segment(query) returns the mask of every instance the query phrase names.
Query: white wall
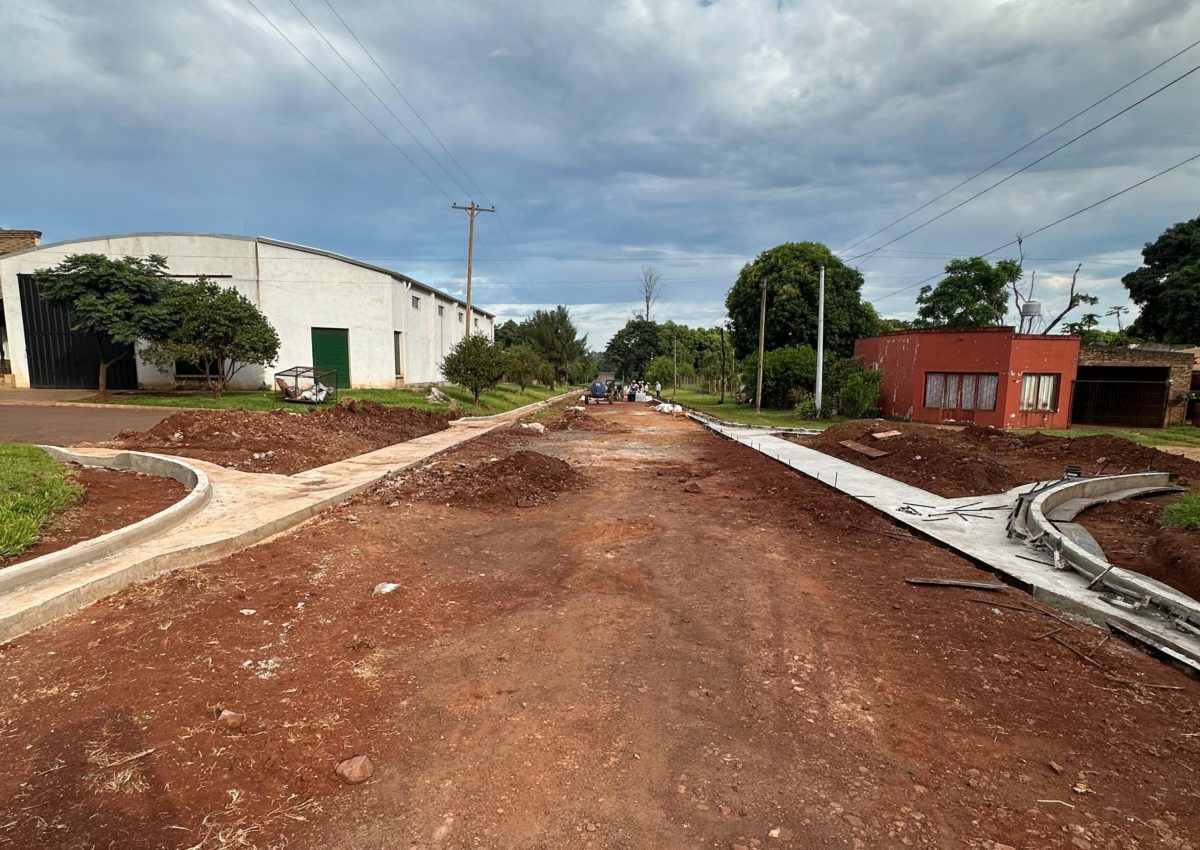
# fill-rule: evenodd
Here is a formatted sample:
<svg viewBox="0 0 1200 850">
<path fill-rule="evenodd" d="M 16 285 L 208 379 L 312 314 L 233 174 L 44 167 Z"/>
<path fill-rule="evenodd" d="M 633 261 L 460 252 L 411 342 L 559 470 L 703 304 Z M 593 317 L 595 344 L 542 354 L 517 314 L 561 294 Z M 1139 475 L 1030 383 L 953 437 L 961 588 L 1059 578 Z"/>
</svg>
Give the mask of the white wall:
<svg viewBox="0 0 1200 850">
<path fill-rule="evenodd" d="M 73 253 L 102 253 L 113 256 L 165 254 L 171 274 L 193 276 L 207 273 L 223 286 L 233 286 L 261 309 L 278 332 L 281 343 L 277 364 L 269 368 L 245 367 L 235 379 L 235 387 L 249 389 L 270 383 L 274 370 L 312 363 L 311 330 L 314 326 L 348 329 L 351 379 L 355 387 L 395 387 L 394 332 L 403 331 L 406 383 L 427 383 L 442 380 L 437 364 L 462 336 L 463 325 L 456 320 L 462 304 L 380 271 L 306 250 L 237 237 L 179 234 L 153 234 L 86 240 L 48 247 L 15 256 L 0 257 L 0 282 L 16 386 L 29 386 L 17 276 L 55 265 Z M 144 387 L 173 387 L 174 372 L 161 372 L 138 359 L 138 381 Z M 474 310 L 476 327 L 492 336 L 492 319 Z M 410 306 L 413 295 L 420 299 L 420 309 Z M 444 306 L 444 317 L 437 316 L 437 304 Z"/>
</svg>

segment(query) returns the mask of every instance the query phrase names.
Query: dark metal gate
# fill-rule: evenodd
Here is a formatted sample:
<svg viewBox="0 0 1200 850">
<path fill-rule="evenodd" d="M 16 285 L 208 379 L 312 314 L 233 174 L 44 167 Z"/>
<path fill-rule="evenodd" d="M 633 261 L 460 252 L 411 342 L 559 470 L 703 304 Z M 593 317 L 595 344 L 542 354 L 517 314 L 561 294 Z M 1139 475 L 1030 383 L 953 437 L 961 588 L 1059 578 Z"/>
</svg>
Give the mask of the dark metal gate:
<svg viewBox="0 0 1200 850">
<path fill-rule="evenodd" d="M 1170 385 L 1169 381 L 1144 381 L 1076 380 L 1074 387 L 1070 424 L 1133 427 L 1162 427 L 1165 421 Z"/>
<path fill-rule="evenodd" d="M 72 332 L 69 308 L 49 304 L 41 297 L 35 280 L 29 275 L 18 275 L 18 281 L 30 383 L 34 388 L 64 388 L 97 389 L 101 359 L 101 344 L 94 335 Z M 132 346 L 116 344 L 106 338 L 102 344 L 105 361 L 125 354 L 108 368 L 107 385 L 109 389 L 137 389 L 136 364 Z"/>
</svg>

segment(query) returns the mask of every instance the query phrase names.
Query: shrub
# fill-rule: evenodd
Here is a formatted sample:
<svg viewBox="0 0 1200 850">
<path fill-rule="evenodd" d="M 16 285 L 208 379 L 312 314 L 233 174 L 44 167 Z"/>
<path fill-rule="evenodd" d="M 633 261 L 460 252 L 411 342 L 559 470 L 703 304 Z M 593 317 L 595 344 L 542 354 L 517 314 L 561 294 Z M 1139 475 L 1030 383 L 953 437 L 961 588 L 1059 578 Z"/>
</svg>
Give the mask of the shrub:
<svg viewBox="0 0 1200 850">
<path fill-rule="evenodd" d="M 504 354 L 505 375 L 507 380 L 518 385 L 522 395 L 528 385 L 540 379 L 544 379 L 552 372 L 552 367 L 530 346 L 526 344 L 514 344 Z"/>
<path fill-rule="evenodd" d="M 505 367 L 504 350 L 481 334 L 474 334 L 460 340 L 442 362 L 441 370 L 448 380 L 463 387 L 472 393 L 475 403 L 478 403 L 480 395 L 484 390 L 496 385 L 504 377 Z"/>
<path fill-rule="evenodd" d="M 763 390 L 762 407 L 786 408 L 797 403 L 797 390 L 811 391 L 815 388 L 816 370 L 816 353 L 811 347 L 804 345 L 785 347 L 766 352 L 763 359 Z M 744 360 L 742 379 L 751 394 L 756 386 L 757 356 L 752 354 Z"/>
</svg>

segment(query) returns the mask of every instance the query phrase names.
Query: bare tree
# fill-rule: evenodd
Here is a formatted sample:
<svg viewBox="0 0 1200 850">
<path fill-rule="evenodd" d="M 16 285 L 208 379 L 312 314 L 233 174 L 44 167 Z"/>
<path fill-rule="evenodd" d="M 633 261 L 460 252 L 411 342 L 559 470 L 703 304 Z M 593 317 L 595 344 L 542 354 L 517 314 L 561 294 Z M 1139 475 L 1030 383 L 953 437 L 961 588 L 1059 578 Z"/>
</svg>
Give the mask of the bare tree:
<svg viewBox="0 0 1200 850">
<path fill-rule="evenodd" d="M 1073 273 L 1069 290 L 1067 305 L 1047 326 L 1043 331 L 1042 335 L 1048 335 L 1068 313 L 1084 303 L 1094 305 L 1098 303 L 1098 298 L 1084 293 L 1075 293 L 1078 274 L 1082 267 L 1080 262 Z"/>
<path fill-rule="evenodd" d="M 1129 314 L 1129 308 L 1125 306 L 1117 305 L 1110 308 L 1105 314 L 1107 316 L 1115 316 L 1118 326 L 1118 333 L 1123 332 L 1122 316 Z"/>
<path fill-rule="evenodd" d="M 643 318 L 649 322 L 651 308 L 658 299 L 662 288 L 661 275 L 653 266 L 642 266 L 641 275 L 639 282 L 639 290 L 645 305 Z"/>
</svg>

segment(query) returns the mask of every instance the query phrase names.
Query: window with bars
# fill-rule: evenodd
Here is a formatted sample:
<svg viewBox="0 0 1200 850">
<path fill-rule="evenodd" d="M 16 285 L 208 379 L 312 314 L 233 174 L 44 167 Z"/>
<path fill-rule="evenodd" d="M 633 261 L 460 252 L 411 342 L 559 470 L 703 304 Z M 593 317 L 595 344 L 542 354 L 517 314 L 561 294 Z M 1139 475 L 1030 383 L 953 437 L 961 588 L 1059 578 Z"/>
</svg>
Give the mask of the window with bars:
<svg viewBox="0 0 1200 850">
<path fill-rule="evenodd" d="M 995 411 L 998 380 L 998 373 L 966 373 L 926 372 L 924 406 L 929 408 Z"/>
<path fill-rule="evenodd" d="M 1056 373 L 1028 373 L 1022 376 L 1022 384 L 1020 406 L 1021 411 L 1058 411 L 1058 394 L 1060 375 Z"/>
</svg>

